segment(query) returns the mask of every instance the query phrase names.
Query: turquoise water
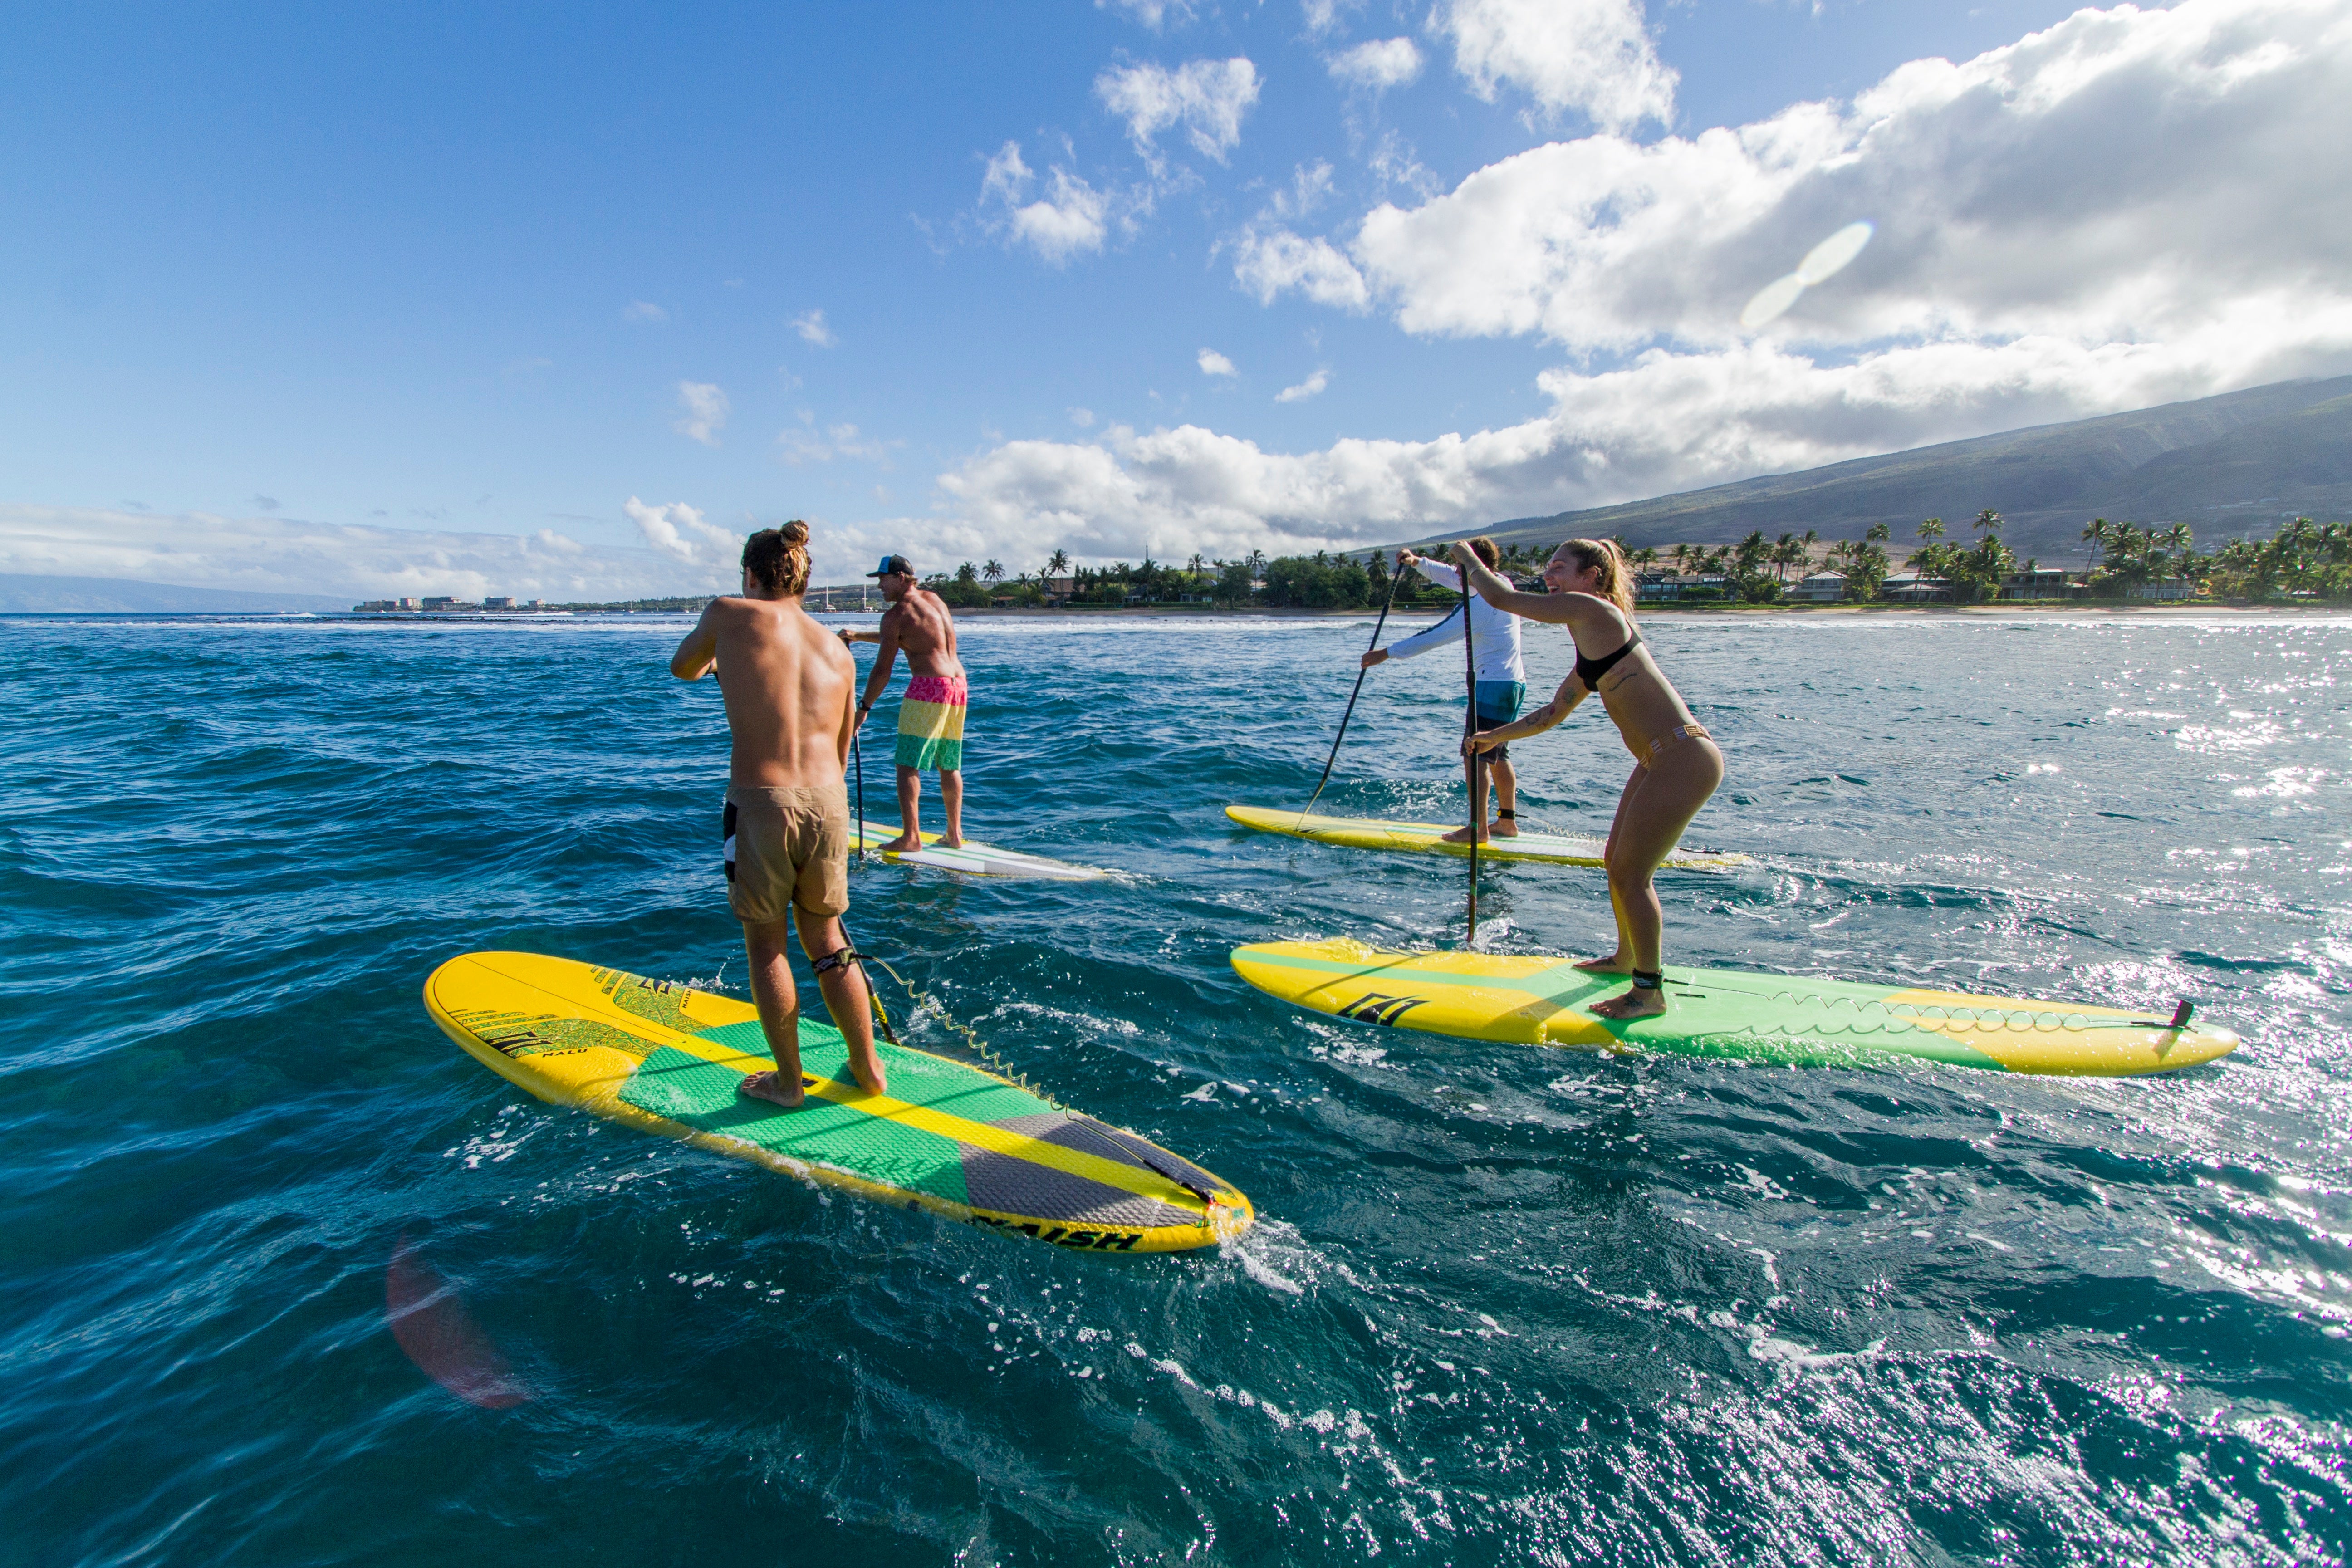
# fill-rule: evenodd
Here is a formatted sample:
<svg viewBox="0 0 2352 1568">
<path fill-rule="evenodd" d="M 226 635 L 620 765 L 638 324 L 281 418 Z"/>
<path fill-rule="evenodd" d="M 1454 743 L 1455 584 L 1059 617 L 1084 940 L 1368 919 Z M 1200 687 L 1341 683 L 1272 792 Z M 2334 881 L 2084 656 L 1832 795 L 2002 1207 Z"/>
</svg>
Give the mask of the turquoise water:
<svg viewBox="0 0 2352 1568">
<path fill-rule="evenodd" d="M 1647 634 L 1731 763 L 1693 838 L 1755 855 L 1746 872 L 1665 884 L 1675 960 L 2165 1007 L 2182 995 L 2247 1041 L 2235 1058 L 2163 1079 L 2071 1082 L 1932 1068 L 1798 1070 L 1487 1047 L 1302 1016 L 1239 984 L 1227 950 L 1276 936 L 1453 941 L 1466 868 L 1234 832 L 1222 805 L 1303 803 L 1350 681 L 1366 622 L 974 624 L 970 828 L 977 837 L 1131 873 L 1108 884 L 979 883 L 877 866 L 855 873 L 854 930 L 1050 1094 L 1192 1156 L 1252 1194 L 1265 1223 L 1228 1251 L 1142 1259 L 1073 1255 L 828 1193 L 521 1097 L 445 1040 L 418 1001 L 429 968 L 469 948 L 529 948 L 732 988 L 743 972 L 716 869 L 724 744 L 716 691 L 665 674 L 681 622 L 652 618 L 520 626 L 0 620 L 0 914 L 10 1026 L 0 1125 L 0 1563 L 672 1563 L 2341 1562 L 2347 1554 L 2352 1303 L 2349 625 L 2336 620 L 1654 618 Z M 1326 803 L 1348 814 L 1448 815 L 1460 669 L 1434 658 L 1375 671 Z M 403 1240 L 509 1371 L 503 1408 L 467 1404 L 420 1370 L 386 1327 L 387 1271 Z M 1588 950 L 1609 928 L 1597 873 L 1490 868 L 1483 941 L 1517 951 Z M 1532 816 L 1559 828 L 1604 828 L 1627 759 L 1585 715 L 1518 750 Z M 1536 693 L 1565 673 L 1565 646 L 1535 634 Z M 869 742 L 869 805 L 889 816 L 882 746 Z"/>
</svg>

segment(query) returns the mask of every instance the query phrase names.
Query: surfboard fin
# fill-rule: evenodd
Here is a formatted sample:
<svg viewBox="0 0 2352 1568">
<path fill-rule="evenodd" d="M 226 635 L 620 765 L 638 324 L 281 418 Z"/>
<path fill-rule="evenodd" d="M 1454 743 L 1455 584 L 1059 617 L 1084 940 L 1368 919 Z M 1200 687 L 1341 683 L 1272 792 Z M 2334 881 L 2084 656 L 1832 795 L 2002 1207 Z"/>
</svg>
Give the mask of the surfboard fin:
<svg viewBox="0 0 2352 1568">
<path fill-rule="evenodd" d="M 2183 1028 L 2188 1025 L 2194 1012 L 2193 1004 L 2186 998 L 2179 1000 L 2171 1019 L 2169 1027 L 2176 1030 Z"/>
</svg>

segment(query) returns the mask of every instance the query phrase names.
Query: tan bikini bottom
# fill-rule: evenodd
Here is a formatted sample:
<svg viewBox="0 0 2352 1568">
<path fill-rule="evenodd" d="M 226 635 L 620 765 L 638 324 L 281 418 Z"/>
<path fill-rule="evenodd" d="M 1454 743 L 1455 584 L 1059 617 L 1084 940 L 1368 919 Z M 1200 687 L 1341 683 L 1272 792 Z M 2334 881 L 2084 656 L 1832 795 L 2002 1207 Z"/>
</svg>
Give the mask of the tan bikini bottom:
<svg viewBox="0 0 2352 1568">
<path fill-rule="evenodd" d="M 1654 764 L 1664 752 L 1673 746 L 1688 740 L 1714 740 L 1709 731 L 1702 725 L 1695 723 L 1676 727 L 1653 741 L 1647 755 L 1642 760 L 1644 766 Z"/>
</svg>

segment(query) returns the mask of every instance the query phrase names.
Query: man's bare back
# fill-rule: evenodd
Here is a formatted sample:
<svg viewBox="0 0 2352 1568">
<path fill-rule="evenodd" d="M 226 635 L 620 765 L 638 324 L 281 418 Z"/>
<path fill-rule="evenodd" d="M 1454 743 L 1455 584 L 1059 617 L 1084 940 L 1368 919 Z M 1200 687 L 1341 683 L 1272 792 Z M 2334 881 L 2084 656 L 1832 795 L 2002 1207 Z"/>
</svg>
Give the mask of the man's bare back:
<svg viewBox="0 0 2352 1568">
<path fill-rule="evenodd" d="M 961 679 L 967 674 L 957 653 L 957 637 L 950 609 L 939 595 L 917 585 L 908 585 L 902 597 L 885 611 L 880 619 L 878 632 L 882 666 L 885 669 L 893 648 L 905 652 L 911 675 Z"/>
<path fill-rule="evenodd" d="M 836 637 L 806 614 L 799 601 L 729 596 L 713 600 L 672 661 L 672 672 L 683 679 L 697 679 L 715 664 L 731 733 L 730 783 L 755 787 L 809 787 L 840 782 L 852 734 L 851 692 L 856 674 L 855 661 Z"/>
</svg>

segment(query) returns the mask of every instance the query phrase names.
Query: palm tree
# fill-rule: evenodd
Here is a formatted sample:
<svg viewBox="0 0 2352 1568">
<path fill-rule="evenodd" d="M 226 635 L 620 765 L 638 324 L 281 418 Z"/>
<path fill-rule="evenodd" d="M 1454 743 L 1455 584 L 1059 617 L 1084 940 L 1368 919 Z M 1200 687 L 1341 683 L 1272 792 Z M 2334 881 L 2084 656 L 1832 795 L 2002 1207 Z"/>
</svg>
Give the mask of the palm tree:
<svg viewBox="0 0 2352 1568">
<path fill-rule="evenodd" d="M 2095 572 L 2100 558 L 2105 554 L 2109 533 L 2109 525 L 2104 518 L 2095 518 L 2082 531 L 2080 537 L 2091 546 L 2085 574 Z"/>
<path fill-rule="evenodd" d="M 1682 575 L 1685 571 L 1686 563 L 1691 552 L 1691 546 L 1686 542 L 1675 544 L 1673 552 L 1673 557 L 1675 563 L 1677 574 Z"/>
<path fill-rule="evenodd" d="M 1924 521 L 1917 529 L 1916 535 L 1923 542 L 1939 541 L 1945 534 L 1945 525 L 1940 518 L 1930 518 Z"/>
<path fill-rule="evenodd" d="M 1244 562 L 1249 568 L 1254 578 L 1262 578 L 1267 563 L 1267 558 L 1262 549 L 1254 549 Z"/>
<path fill-rule="evenodd" d="M 985 563 L 981 571 L 982 577 L 992 584 L 1002 581 L 1005 574 L 1005 569 L 999 561 L 992 558 Z"/>
<path fill-rule="evenodd" d="M 1203 557 L 1196 551 L 1191 556 L 1187 564 L 1188 574 L 1196 579 L 1202 575 L 1206 563 Z"/>
<path fill-rule="evenodd" d="M 1057 548 L 1050 556 L 1046 565 L 1047 573 L 1056 576 L 1066 574 L 1070 563 L 1070 558 L 1065 550 Z"/>
<path fill-rule="evenodd" d="M 1864 542 L 1883 545 L 1891 540 L 1891 530 L 1888 524 L 1882 522 L 1873 525 L 1864 534 Z"/>
</svg>

